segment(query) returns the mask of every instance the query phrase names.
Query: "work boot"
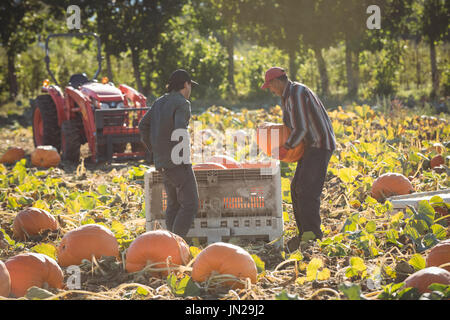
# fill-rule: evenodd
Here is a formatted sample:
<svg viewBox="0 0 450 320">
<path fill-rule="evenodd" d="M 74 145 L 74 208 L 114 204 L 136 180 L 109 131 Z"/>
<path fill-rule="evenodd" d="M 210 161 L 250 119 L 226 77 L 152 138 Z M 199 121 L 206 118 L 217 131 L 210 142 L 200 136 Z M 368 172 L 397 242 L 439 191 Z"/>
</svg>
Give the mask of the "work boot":
<svg viewBox="0 0 450 320">
<path fill-rule="evenodd" d="M 300 241 L 300 237 L 297 235 L 287 241 L 287 248 L 290 253 L 291 253 L 299 249 Z"/>
</svg>

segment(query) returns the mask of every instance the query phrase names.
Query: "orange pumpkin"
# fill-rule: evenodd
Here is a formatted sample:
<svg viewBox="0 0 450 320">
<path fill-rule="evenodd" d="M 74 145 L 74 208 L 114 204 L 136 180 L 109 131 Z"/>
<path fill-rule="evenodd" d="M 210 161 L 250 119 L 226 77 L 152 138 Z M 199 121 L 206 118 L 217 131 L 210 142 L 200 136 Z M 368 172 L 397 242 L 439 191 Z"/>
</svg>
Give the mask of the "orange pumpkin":
<svg viewBox="0 0 450 320">
<path fill-rule="evenodd" d="M 54 259 L 46 255 L 38 253 L 23 253 L 8 259 L 5 263 L 6 266 L 10 275 L 11 283 L 11 293 L 18 298 L 24 296 L 29 288 L 33 286 L 42 287 L 46 284 L 50 287 L 62 289 L 64 276 L 62 271 Z"/>
<path fill-rule="evenodd" d="M 430 167 L 433 168 L 440 166 L 445 164 L 445 161 L 442 155 L 435 155 L 430 161 Z"/>
<path fill-rule="evenodd" d="M 427 267 L 416 272 L 410 275 L 405 281 L 406 287 L 413 287 L 418 289 L 422 293 L 431 292 L 428 288 L 432 283 L 437 283 L 446 285 L 450 285 L 450 272 L 444 269 L 437 267 Z"/>
<path fill-rule="evenodd" d="M 1 261 L 0 262 L 0 296 L 7 297 L 9 296 L 11 288 L 11 283 L 10 276 L 5 264 Z"/>
<path fill-rule="evenodd" d="M 207 162 L 209 163 L 200 163 L 193 166 L 193 170 L 206 170 L 211 169 L 222 170 L 227 169 L 224 165 L 217 163 Z"/>
<path fill-rule="evenodd" d="M 188 245 L 183 238 L 167 230 L 155 230 L 146 232 L 136 238 L 131 244 L 126 253 L 126 271 L 130 273 L 140 271 L 149 264 L 156 264 L 151 267 L 154 268 L 166 268 L 168 257 L 171 256 L 169 267 L 173 267 L 176 265 L 185 265 L 189 262 L 190 256 L 189 246 Z M 168 272 L 166 269 L 159 272 L 153 272 L 152 274 L 156 276 L 167 276 Z"/>
<path fill-rule="evenodd" d="M 87 224 L 73 230 L 64 235 L 57 249 L 58 262 L 61 266 L 66 267 L 72 265 L 80 265 L 83 259 L 92 260 L 93 255 L 97 260 L 102 256 L 113 256 L 119 259 L 119 246 L 117 240 L 112 232 L 104 226 L 96 224 Z"/>
<path fill-rule="evenodd" d="M 197 255 L 192 266 L 192 279 L 197 282 L 203 282 L 209 279 L 213 273 L 217 273 L 223 275 L 227 274 L 232 275 L 240 279 L 250 278 L 252 283 L 256 283 L 257 275 L 257 270 L 255 262 L 248 252 L 239 246 L 228 243 L 220 242 L 216 242 L 208 246 Z M 223 284 L 232 288 L 241 287 L 243 285 L 236 281 L 231 280 L 223 283 Z"/>
<path fill-rule="evenodd" d="M 45 210 L 37 208 L 31 207 L 19 212 L 16 216 L 13 222 L 13 233 L 16 238 L 22 240 L 26 240 L 28 236 L 37 235 L 41 232 L 45 230 L 57 230 L 59 226 L 57 221 L 50 213 Z"/>
<path fill-rule="evenodd" d="M 240 163 L 233 158 L 229 156 L 223 155 L 215 155 L 217 156 L 213 156 L 206 160 L 208 161 L 206 162 L 217 163 L 221 164 L 227 168 L 232 169 L 241 168 L 241 167 Z"/>
<path fill-rule="evenodd" d="M 272 163 L 270 162 L 263 162 L 257 161 L 259 162 L 245 162 L 241 163 L 242 168 L 250 169 L 261 168 L 268 168 L 272 167 Z"/>
<path fill-rule="evenodd" d="M 47 168 L 54 167 L 58 166 L 61 160 L 60 156 L 57 150 L 57 149 L 52 146 L 39 146 L 32 152 L 31 157 L 31 161 L 34 166 L 42 168 Z"/>
<path fill-rule="evenodd" d="M 445 264 L 449 264 L 446 266 L 441 267 L 445 269 L 450 272 L 450 239 L 446 240 L 442 241 L 432 248 L 430 250 L 427 256 L 426 261 L 426 266 L 429 267 L 435 266 L 438 267 Z"/>
<path fill-rule="evenodd" d="M 11 147 L 4 153 L 0 159 L 0 163 L 13 164 L 17 161 L 25 157 L 25 152 L 22 148 L 18 147 Z"/>
<path fill-rule="evenodd" d="M 276 149 L 283 145 L 288 139 L 291 133 L 291 131 L 288 127 L 283 124 L 269 123 L 264 123 L 257 128 L 257 143 L 260 149 L 270 157 L 274 157 L 277 156 L 272 154 L 272 150 Z M 304 142 L 301 142 L 297 147 L 289 150 L 283 158 L 275 157 L 278 159 L 285 162 L 296 162 L 302 158 L 304 151 Z"/>
<path fill-rule="evenodd" d="M 385 173 L 379 177 L 373 182 L 371 192 L 371 196 L 379 201 L 383 201 L 387 198 L 392 196 L 409 194 L 414 192 L 414 188 L 408 178 L 401 174 L 397 173 Z"/>
</svg>

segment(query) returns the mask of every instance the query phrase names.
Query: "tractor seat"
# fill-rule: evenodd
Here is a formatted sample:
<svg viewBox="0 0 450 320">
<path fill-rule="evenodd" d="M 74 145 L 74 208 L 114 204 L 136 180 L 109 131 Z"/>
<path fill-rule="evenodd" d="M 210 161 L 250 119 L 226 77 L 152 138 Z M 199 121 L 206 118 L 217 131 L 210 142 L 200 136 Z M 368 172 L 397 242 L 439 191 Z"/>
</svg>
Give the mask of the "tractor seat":
<svg viewBox="0 0 450 320">
<path fill-rule="evenodd" d="M 81 74 L 74 74 L 70 77 L 69 84 L 71 86 L 78 89 L 80 86 L 88 82 L 89 82 L 89 80 L 84 72 Z"/>
</svg>

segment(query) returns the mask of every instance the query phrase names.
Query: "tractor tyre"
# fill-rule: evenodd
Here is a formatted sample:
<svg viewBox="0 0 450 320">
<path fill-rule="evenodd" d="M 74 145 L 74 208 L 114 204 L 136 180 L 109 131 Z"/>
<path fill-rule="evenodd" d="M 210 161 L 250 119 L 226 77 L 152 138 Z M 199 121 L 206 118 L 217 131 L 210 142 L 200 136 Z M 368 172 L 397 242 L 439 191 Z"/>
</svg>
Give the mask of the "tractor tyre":
<svg viewBox="0 0 450 320">
<path fill-rule="evenodd" d="M 58 124 L 58 117 L 55 103 L 50 95 L 39 95 L 34 101 L 32 105 L 32 116 L 33 138 L 35 146 L 44 145 L 50 145 L 54 147 L 60 152 L 61 146 L 61 129 Z"/>
<path fill-rule="evenodd" d="M 62 160 L 75 163 L 78 163 L 80 158 L 80 148 L 82 144 L 83 140 L 82 134 L 83 126 L 82 122 L 80 118 L 64 121 L 62 124 Z"/>
</svg>

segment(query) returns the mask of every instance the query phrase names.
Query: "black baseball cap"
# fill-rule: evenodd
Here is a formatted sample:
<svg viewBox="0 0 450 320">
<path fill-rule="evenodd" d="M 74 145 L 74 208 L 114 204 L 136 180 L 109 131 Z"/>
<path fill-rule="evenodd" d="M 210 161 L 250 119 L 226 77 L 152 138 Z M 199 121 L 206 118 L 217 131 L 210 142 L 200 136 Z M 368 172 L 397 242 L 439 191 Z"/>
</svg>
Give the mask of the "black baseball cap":
<svg viewBox="0 0 450 320">
<path fill-rule="evenodd" d="M 183 69 L 176 69 L 171 75 L 168 82 L 168 85 L 173 87 L 180 84 L 184 84 L 185 82 L 189 82 L 193 85 L 199 85 L 196 81 L 192 80 L 191 77 L 187 71 Z"/>
</svg>

